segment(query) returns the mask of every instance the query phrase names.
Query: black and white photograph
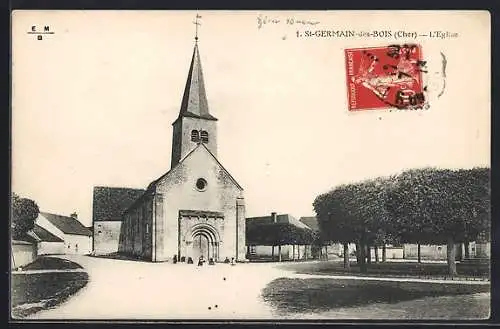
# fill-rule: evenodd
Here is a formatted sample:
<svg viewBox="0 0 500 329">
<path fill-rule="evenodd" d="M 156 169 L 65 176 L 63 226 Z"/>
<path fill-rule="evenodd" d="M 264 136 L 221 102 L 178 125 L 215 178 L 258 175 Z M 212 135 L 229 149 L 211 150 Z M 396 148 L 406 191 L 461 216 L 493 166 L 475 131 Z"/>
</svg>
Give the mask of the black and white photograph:
<svg viewBox="0 0 500 329">
<path fill-rule="evenodd" d="M 138 320 L 145 321 L 222 320 L 484 320 L 490 318 L 491 208 L 490 184 L 491 58 L 491 19 L 489 11 L 374 11 L 47 10 L 14 10 L 12 14 L 12 46 L 10 268 L 10 315 L 12 320 Z"/>
</svg>

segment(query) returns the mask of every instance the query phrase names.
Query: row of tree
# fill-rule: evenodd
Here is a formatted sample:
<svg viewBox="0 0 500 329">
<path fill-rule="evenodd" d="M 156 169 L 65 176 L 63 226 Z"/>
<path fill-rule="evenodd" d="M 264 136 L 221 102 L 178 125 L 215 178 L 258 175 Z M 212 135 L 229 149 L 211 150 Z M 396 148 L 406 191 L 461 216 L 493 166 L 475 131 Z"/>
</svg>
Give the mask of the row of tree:
<svg viewBox="0 0 500 329">
<path fill-rule="evenodd" d="M 480 233 L 489 232 L 490 228 L 490 168 L 479 168 L 454 170 L 425 168 L 405 171 L 398 175 L 378 178 L 357 183 L 341 185 L 332 190 L 317 197 L 313 204 L 319 223 L 321 239 L 324 243 L 329 242 L 343 243 L 345 252 L 349 243 L 356 243 L 360 270 L 366 272 L 366 258 L 371 246 L 406 243 L 429 244 L 447 244 L 447 260 L 450 275 L 456 275 L 455 244 L 474 241 Z M 349 266 L 348 253 L 344 252 L 344 265 Z"/>
</svg>

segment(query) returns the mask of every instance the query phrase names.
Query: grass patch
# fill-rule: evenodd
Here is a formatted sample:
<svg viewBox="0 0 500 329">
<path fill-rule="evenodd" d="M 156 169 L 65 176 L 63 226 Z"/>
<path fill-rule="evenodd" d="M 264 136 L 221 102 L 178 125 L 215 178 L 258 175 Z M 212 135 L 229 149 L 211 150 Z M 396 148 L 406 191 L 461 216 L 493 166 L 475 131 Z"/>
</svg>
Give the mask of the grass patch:
<svg viewBox="0 0 500 329">
<path fill-rule="evenodd" d="M 326 262 L 302 263 L 290 263 L 281 265 L 284 269 L 291 270 L 304 274 L 353 275 L 404 277 L 431 278 L 435 278 L 446 279 L 451 278 L 448 274 L 448 269 L 447 264 L 439 263 L 392 262 L 380 263 L 373 263 L 368 266 L 368 272 L 362 274 L 359 267 L 354 262 L 349 269 L 343 268 L 343 263 L 336 261 L 324 261 Z M 490 268 L 489 264 L 465 264 L 457 263 L 458 278 L 483 279 L 489 279 L 490 273 Z"/>
<path fill-rule="evenodd" d="M 315 313 L 328 311 L 337 308 L 360 306 L 376 303 L 387 303 L 391 304 L 426 297 L 451 296 L 490 292 L 490 285 L 444 284 L 440 283 L 412 282 L 375 281 L 363 280 L 337 280 L 317 278 L 308 279 L 286 278 L 280 278 L 272 281 L 262 290 L 262 298 L 281 314 L 294 313 Z"/>
<path fill-rule="evenodd" d="M 80 269 L 84 267 L 74 262 L 64 259 L 53 257 L 46 256 L 44 257 L 39 257 L 33 262 L 23 267 L 23 270 L 55 270 L 76 269 Z"/>
<path fill-rule="evenodd" d="M 429 297 L 393 304 L 383 304 L 383 307 L 379 304 L 374 304 L 368 307 L 358 308 L 359 313 L 364 313 L 366 319 L 392 319 L 396 318 L 411 319 L 429 319 L 452 320 L 487 320 L 490 316 L 490 302 L 491 295 L 486 293 L 476 294 L 454 296 Z"/>
<path fill-rule="evenodd" d="M 86 285 L 88 281 L 88 274 L 84 272 L 53 272 L 51 273 L 19 274 L 13 274 L 11 277 L 11 294 L 12 316 L 16 318 L 23 318 L 30 314 L 52 307 L 61 303 Z"/>
</svg>

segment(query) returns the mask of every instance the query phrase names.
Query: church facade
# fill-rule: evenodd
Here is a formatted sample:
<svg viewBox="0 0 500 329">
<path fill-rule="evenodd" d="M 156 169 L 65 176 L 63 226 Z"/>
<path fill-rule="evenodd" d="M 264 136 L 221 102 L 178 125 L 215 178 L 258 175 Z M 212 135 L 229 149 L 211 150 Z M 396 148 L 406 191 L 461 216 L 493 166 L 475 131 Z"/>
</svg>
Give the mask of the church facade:
<svg viewBox="0 0 500 329">
<path fill-rule="evenodd" d="M 173 125 L 172 153 L 170 170 L 159 178 L 150 183 L 146 190 L 127 208 L 123 214 L 118 243 L 118 252 L 155 262 L 170 261 L 175 257 L 179 260 L 190 257 L 195 261 L 202 255 L 207 259 L 212 258 L 216 261 L 223 261 L 226 257 L 241 261 L 245 260 L 245 206 L 243 189 L 217 159 L 217 120 L 209 111 L 198 47 L 196 42 L 194 49 L 179 114 Z"/>
</svg>

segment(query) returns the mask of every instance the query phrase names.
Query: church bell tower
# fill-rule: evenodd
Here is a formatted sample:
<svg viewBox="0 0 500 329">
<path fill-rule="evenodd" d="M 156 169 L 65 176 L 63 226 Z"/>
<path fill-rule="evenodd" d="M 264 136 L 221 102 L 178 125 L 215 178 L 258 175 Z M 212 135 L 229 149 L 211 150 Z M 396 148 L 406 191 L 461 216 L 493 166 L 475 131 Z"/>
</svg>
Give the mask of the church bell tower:
<svg viewBox="0 0 500 329">
<path fill-rule="evenodd" d="M 200 143 L 204 144 L 214 156 L 217 156 L 217 119 L 209 113 L 209 110 L 205 88 L 202 69 L 198 47 L 197 36 L 196 41 L 185 87 L 179 115 L 173 124 L 172 154 L 171 161 L 171 168 L 175 167 L 188 153 Z"/>
</svg>

